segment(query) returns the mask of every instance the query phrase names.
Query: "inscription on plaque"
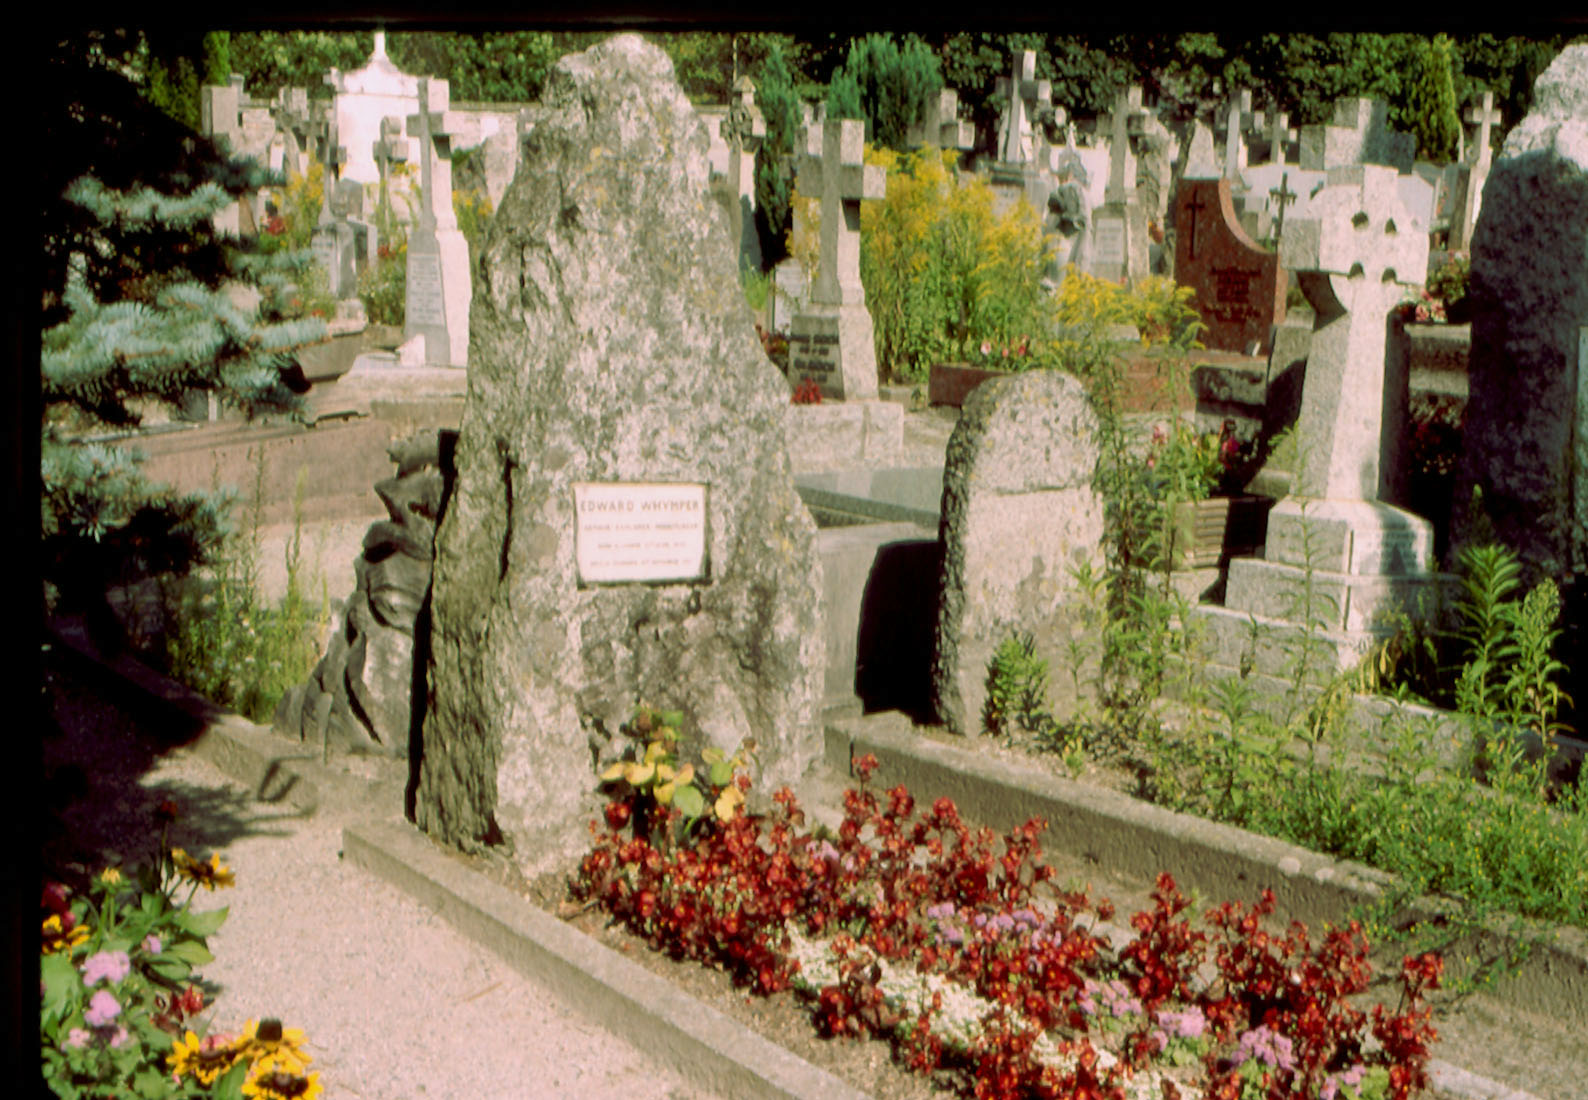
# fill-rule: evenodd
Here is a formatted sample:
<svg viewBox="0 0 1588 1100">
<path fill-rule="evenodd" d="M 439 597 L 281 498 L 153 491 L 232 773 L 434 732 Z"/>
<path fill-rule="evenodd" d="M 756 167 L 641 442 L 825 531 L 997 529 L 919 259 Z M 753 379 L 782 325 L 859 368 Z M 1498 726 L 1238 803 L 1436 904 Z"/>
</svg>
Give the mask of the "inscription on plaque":
<svg viewBox="0 0 1588 1100">
<path fill-rule="evenodd" d="M 406 311 L 406 325 L 411 326 L 428 326 L 445 327 L 446 322 L 442 291 L 441 257 L 436 254 L 410 253 L 407 266 Z"/>
<path fill-rule="evenodd" d="M 1123 266 L 1125 258 L 1125 225 L 1123 219 L 1114 217 L 1099 217 L 1095 222 L 1098 262 L 1104 265 Z"/>
<path fill-rule="evenodd" d="M 789 338 L 789 380 L 796 384 L 807 379 L 814 380 L 826 393 L 832 387 L 835 377 L 841 377 L 840 339 L 838 318 L 805 314 L 796 316 L 792 321 Z"/>
<path fill-rule="evenodd" d="M 573 484 L 576 529 L 575 548 L 579 584 L 637 583 L 698 580 L 706 577 L 706 485 L 701 483 L 602 483 L 580 482 Z"/>
</svg>

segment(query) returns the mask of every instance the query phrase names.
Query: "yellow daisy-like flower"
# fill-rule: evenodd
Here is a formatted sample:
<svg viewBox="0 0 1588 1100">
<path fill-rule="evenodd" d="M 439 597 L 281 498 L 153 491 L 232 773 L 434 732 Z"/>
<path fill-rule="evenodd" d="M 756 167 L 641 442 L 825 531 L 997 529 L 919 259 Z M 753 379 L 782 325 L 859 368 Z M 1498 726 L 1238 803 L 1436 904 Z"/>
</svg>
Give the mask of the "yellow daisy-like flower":
<svg viewBox="0 0 1588 1100">
<path fill-rule="evenodd" d="M 261 1021 L 249 1020 L 235 1045 L 241 1056 L 252 1064 L 251 1075 L 268 1073 L 273 1069 L 289 1074 L 303 1075 L 312 1057 L 301 1049 L 306 1034 L 299 1028 L 283 1028 L 279 1020 L 267 1018 Z"/>
<path fill-rule="evenodd" d="M 179 1077 L 185 1074 L 191 1075 L 207 1088 L 241 1059 L 241 1054 L 235 1043 L 201 1039 L 189 1029 L 183 1038 L 173 1038 L 173 1049 L 167 1058 L 173 1074 Z"/>
<path fill-rule="evenodd" d="M 251 1072 L 242 1085 L 242 1095 L 260 1100 L 311 1100 L 322 1095 L 317 1073 L 302 1074 L 286 1072 L 279 1069 Z"/>
<path fill-rule="evenodd" d="M 42 952 L 47 955 L 63 951 L 70 952 L 89 937 L 90 932 L 86 925 L 76 924 L 69 928 L 63 927 L 63 918 L 58 914 L 53 914 L 42 921 Z"/>
<path fill-rule="evenodd" d="M 99 877 L 100 881 L 105 884 L 114 886 L 119 884 L 124 880 L 118 869 L 111 867 L 107 867 L 101 873 Z"/>
<path fill-rule="evenodd" d="M 179 876 L 203 886 L 207 890 L 212 891 L 218 887 L 231 887 L 235 881 L 233 872 L 221 862 L 217 854 L 212 854 L 207 861 L 195 860 L 180 848 L 173 848 L 171 853 L 174 866 Z"/>
</svg>

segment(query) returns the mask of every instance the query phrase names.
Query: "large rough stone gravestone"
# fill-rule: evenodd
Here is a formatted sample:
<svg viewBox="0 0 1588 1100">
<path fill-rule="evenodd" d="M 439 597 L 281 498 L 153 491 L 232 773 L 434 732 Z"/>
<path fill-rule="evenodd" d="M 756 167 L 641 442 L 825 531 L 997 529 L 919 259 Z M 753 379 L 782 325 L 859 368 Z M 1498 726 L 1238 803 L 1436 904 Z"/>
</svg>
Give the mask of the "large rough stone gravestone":
<svg viewBox="0 0 1588 1100">
<path fill-rule="evenodd" d="M 1529 568 L 1559 578 L 1588 568 L 1588 505 L 1580 465 L 1573 480 L 1573 422 L 1582 422 L 1585 380 L 1580 373 L 1577 331 L 1588 322 L 1588 44 L 1566 48 L 1537 80 L 1532 110 L 1509 134 L 1490 172 L 1472 241 L 1470 295 L 1472 331 L 1464 454 L 1456 488 L 1454 545 L 1495 537 L 1517 551 Z M 1472 507 L 1471 491 L 1482 491 L 1481 509 Z"/>
<path fill-rule="evenodd" d="M 807 311 L 794 316 L 790 329 L 790 382 L 813 379 L 824 396 L 846 400 L 873 398 L 879 393 L 873 328 L 859 272 L 860 232 L 860 202 L 865 199 L 885 196 L 885 169 L 863 164 L 864 124 L 858 120 L 830 120 L 810 127 L 807 150 L 799 172 L 809 191 L 821 195 L 820 257 Z"/>
<path fill-rule="evenodd" d="M 949 729 L 964 734 L 982 730 L 989 662 L 999 645 L 1013 635 L 1031 634 L 1038 655 L 1049 661 L 1056 713 L 1062 716 L 1075 699 L 1062 693 L 1070 686 L 1068 642 L 1080 639 L 1089 619 L 1071 569 L 1086 563 L 1100 570 L 1104 505 L 1092 485 L 1099 453 L 1097 416 L 1080 382 L 1058 371 L 1034 371 L 981 383 L 967 399 L 946 450 L 940 530 L 943 558 L 932 689 L 934 711 Z"/>
<path fill-rule="evenodd" d="M 410 232 L 408 243 L 404 341 L 417 340 L 422 350 L 422 365 L 466 367 L 469 347 L 469 312 L 472 289 L 467 240 L 459 228 L 452 202 L 450 137 L 462 127 L 461 117 L 449 110 L 449 88 L 447 80 L 419 79 L 419 112 L 406 119 L 409 137 L 419 137 L 422 198 L 418 220 Z"/>
<path fill-rule="evenodd" d="M 537 868 L 577 850 L 597 805 L 597 774 L 627 742 L 616 733 L 641 702 L 684 710 L 691 753 L 705 741 L 731 751 L 750 738 L 758 744 L 762 792 L 797 777 L 822 751 L 818 713 L 824 667 L 816 529 L 793 484 L 784 432 L 790 390 L 761 349 L 737 277 L 725 213 L 710 195 L 706 131 L 661 49 L 625 34 L 557 62 L 525 139 L 524 157 L 481 251 L 467 401 L 457 446 L 457 482 L 437 537 L 429 690 L 415 819 L 431 835 L 467 848 L 505 840 L 521 866 Z"/>
<path fill-rule="evenodd" d="M 1183 179 L 1179 188 L 1175 224 L 1175 277 L 1177 284 L 1194 289 L 1193 303 L 1208 328 L 1202 339 L 1206 347 L 1251 354 L 1269 352 L 1274 327 L 1284 319 L 1288 277 L 1280 267 L 1278 255 L 1258 245 L 1241 227 L 1235 212 L 1230 179 Z"/>
<path fill-rule="evenodd" d="M 1269 513 L 1264 560 L 1240 557 L 1230 562 L 1225 608 L 1214 610 L 1238 635 L 1251 620 L 1268 629 L 1253 659 L 1261 671 L 1276 673 L 1298 633 L 1317 648 L 1317 674 L 1346 669 L 1393 629 L 1383 614 L 1403 610 L 1415 617 L 1432 613 L 1438 598 L 1431 523 L 1393 503 L 1400 499 L 1408 385 L 1405 337 L 1386 319 L 1409 287 L 1423 283 L 1427 261 L 1427 234 L 1398 201 L 1394 169 L 1369 165 L 1333 169 L 1308 218 L 1288 223 L 1280 261 L 1295 273 L 1316 314 L 1296 431 L 1300 461 L 1290 494 Z"/>
</svg>

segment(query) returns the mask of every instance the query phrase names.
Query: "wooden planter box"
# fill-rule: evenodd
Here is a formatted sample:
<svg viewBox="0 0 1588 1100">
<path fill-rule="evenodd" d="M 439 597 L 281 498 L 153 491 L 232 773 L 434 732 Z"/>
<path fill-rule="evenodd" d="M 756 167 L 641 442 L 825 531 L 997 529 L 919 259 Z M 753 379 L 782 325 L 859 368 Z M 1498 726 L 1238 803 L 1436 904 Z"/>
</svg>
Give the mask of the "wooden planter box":
<svg viewBox="0 0 1588 1100">
<path fill-rule="evenodd" d="M 933 364 L 930 369 L 928 387 L 928 404 L 936 406 L 962 407 L 970 392 L 987 379 L 1007 376 L 1011 372 L 972 367 L 966 364 Z"/>
<path fill-rule="evenodd" d="M 1255 554 L 1265 544 L 1267 515 L 1275 501 L 1268 497 L 1243 495 L 1234 497 L 1215 497 L 1208 500 L 1176 503 L 1168 519 L 1173 568 L 1183 570 L 1223 566 L 1231 557 Z"/>
</svg>

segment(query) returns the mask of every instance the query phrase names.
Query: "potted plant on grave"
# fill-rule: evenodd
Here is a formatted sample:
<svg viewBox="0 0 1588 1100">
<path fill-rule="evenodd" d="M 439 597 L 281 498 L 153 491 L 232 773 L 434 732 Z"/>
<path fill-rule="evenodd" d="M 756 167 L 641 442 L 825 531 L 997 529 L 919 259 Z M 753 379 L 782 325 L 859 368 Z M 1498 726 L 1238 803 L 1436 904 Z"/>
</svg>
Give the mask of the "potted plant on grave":
<svg viewBox="0 0 1588 1100">
<path fill-rule="evenodd" d="M 1185 422 L 1155 426 L 1145 462 L 1155 498 L 1165 503 L 1164 544 L 1170 569 L 1193 569 L 1219 566 L 1231 557 L 1255 552 L 1263 543 L 1266 532 L 1266 499 L 1242 492 L 1252 444 L 1242 442 L 1235 433 L 1233 422 L 1227 420 L 1219 431 L 1199 432 Z"/>
</svg>

